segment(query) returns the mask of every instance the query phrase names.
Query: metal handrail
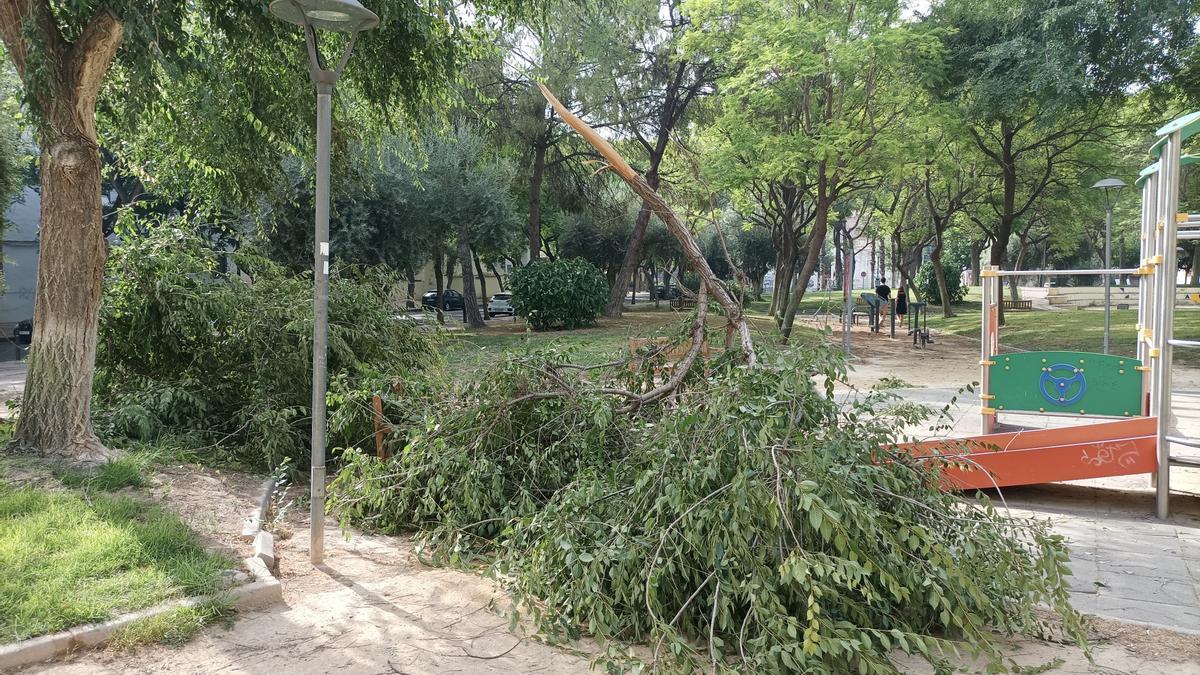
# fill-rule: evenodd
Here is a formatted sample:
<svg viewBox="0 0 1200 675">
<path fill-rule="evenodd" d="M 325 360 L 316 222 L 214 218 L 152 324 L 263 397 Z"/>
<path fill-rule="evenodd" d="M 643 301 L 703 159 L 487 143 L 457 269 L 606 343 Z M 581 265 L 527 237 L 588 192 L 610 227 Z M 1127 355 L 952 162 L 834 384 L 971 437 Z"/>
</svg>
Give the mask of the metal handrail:
<svg viewBox="0 0 1200 675">
<path fill-rule="evenodd" d="M 1168 435 L 1169 436 L 1165 436 L 1165 440 L 1169 442 L 1195 448 L 1200 448 L 1200 439 L 1192 439 Z"/>
<path fill-rule="evenodd" d="M 1054 276 L 1077 275 L 1136 275 L 1140 273 L 1139 268 L 1114 268 L 1112 269 L 1092 269 L 1070 270 L 1003 270 L 989 271 L 988 274 L 1002 277 L 1021 276 Z"/>
</svg>

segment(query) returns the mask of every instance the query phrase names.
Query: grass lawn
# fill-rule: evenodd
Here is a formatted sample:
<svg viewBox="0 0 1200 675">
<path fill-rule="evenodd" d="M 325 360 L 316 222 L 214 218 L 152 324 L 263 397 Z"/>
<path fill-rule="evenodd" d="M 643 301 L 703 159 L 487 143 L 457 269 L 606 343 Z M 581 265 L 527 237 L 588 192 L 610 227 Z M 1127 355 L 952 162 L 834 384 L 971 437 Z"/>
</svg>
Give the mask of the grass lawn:
<svg viewBox="0 0 1200 675">
<path fill-rule="evenodd" d="M 1102 352 L 1104 312 L 1098 309 L 1079 310 L 1006 312 L 1006 326 L 1001 329 L 1000 342 L 1003 347 L 1033 351 L 1052 350 Z M 978 339 L 981 326 L 981 300 L 979 287 L 971 287 L 964 303 L 954 306 L 955 317 L 943 318 L 940 307 L 930 307 L 929 324 L 934 333 L 946 333 Z M 1136 332 L 1137 310 L 1113 310 L 1111 314 L 1110 344 L 1112 353 L 1132 357 L 1136 351 Z M 809 291 L 801 302 L 800 313 L 810 313 L 830 310 L 841 313 L 842 295 L 840 291 Z M 1200 310 L 1181 306 L 1175 314 L 1175 335 L 1182 339 L 1200 339 Z M 1200 367 L 1200 350 L 1177 349 L 1173 352 L 1177 363 Z M 752 303 L 751 310 L 765 315 L 767 303 Z M 855 288 L 855 296 L 868 291 Z"/>
<path fill-rule="evenodd" d="M 629 356 L 628 342 L 631 338 L 683 334 L 689 314 L 671 310 L 665 301 L 657 309 L 650 303 L 627 308 L 623 316 L 616 319 L 600 319 L 595 327 L 566 331 L 527 332 L 524 321 L 495 323 L 483 330 L 454 335 L 451 339 L 450 359 L 453 369 L 463 372 L 484 368 L 501 353 L 524 346 L 551 346 L 575 350 L 571 361 L 581 364 L 597 364 Z M 765 315 L 766 303 L 753 303 L 747 309 L 747 317 L 758 345 L 774 346 L 779 344 L 774 322 Z M 819 332 L 807 327 L 795 326 L 795 339 L 801 344 L 819 340 Z M 710 311 L 708 318 L 709 327 L 717 331 L 725 326 L 725 318 Z"/>
<path fill-rule="evenodd" d="M 104 494 L 95 487 L 120 484 L 117 478 L 128 470 L 121 468 L 96 473 L 96 480 L 81 480 L 78 471 L 61 485 L 15 486 L 0 474 L 0 643 L 12 642 L 86 623 L 107 620 L 121 613 L 149 607 L 170 599 L 218 592 L 221 572 L 235 566 L 232 559 L 206 551 L 197 535 L 172 512 L 124 495 Z M 83 486 L 77 490 L 66 486 L 66 482 Z"/>
<path fill-rule="evenodd" d="M 1097 309 L 1057 311 L 1010 311 L 1005 314 L 1006 325 L 1000 329 L 1000 346 L 1031 351 L 1058 350 L 1068 351 L 1103 352 L 1104 311 Z M 981 305 L 977 289 L 973 288 L 966 302 L 953 306 L 956 316 L 946 319 L 942 315 L 939 307 L 930 308 L 929 325 L 934 331 L 966 336 L 978 340 L 981 327 Z M 1134 356 L 1136 352 L 1136 332 L 1137 310 L 1115 310 L 1111 311 L 1110 351 L 1116 355 Z M 1200 339 L 1200 311 L 1188 308 L 1179 308 L 1175 315 L 1175 335 L 1183 339 Z M 1177 363 L 1196 366 L 1200 364 L 1200 351 L 1188 349 L 1175 349 L 1174 354 Z"/>
</svg>

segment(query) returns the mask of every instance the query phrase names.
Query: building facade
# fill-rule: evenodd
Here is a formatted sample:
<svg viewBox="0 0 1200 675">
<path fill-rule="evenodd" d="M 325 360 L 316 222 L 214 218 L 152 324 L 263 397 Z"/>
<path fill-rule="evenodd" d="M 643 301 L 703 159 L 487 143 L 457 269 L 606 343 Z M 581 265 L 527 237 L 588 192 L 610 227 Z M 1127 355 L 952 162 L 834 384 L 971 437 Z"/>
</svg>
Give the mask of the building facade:
<svg viewBox="0 0 1200 675">
<path fill-rule="evenodd" d="M 3 293 L 0 297 L 0 338 L 10 338 L 17 322 L 33 318 L 39 254 L 40 194 L 36 187 L 25 186 L 20 195 L 5 211 L 5 219 L 9 226 L 3 231 L 2 251 Z"/>
</svg>

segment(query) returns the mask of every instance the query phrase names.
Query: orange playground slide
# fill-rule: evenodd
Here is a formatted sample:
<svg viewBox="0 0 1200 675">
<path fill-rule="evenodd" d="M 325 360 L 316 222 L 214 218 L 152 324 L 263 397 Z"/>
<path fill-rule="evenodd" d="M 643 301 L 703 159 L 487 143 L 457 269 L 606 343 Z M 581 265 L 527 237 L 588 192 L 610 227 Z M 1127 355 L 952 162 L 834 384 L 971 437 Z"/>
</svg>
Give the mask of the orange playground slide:
<svg viewBox="0 0 1200 675">
<path fill-rule="evenodd" d="M 1156 417 L 1141 417 L 1132 419 L 1064 428 L 1031 430 L 925 442 L 900 446 L 919 456 L 945 459 L 942 475 L 948 488 L 961 490 L 1033 484 L 1114 476 L 1154 473 L 1157 466 L 1156 439 Z"/>
</svg>

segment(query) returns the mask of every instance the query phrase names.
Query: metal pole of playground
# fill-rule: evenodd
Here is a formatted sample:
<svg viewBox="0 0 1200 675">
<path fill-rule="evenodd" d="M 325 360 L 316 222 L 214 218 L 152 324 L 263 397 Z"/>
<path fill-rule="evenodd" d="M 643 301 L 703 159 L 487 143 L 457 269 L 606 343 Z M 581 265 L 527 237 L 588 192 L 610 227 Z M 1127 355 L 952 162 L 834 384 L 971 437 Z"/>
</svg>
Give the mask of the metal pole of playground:
<svg viewBox="0 0 1200 675">
<path fill-rule="evenodd" d="M 1115 178 L 1107 178 L 1096 182 L 1092 187 L 1096 189 L 1103 189 L 1106 215 L 1105 230 L 1104 265 L 1106 270 L 1111 268 L 1111 235 L 1113 211 L 1120 192 L 1126 185 L 1122 180 Z M 1111 277 L 1107 273 L 1103 277 L 1104 287 L 1104 321 L 1103 354 L 1109 354 L 1110 350 L 1111 300 Z"/>
<path fill-rule="evenodd" d="M 329 263 L 329 226 L 332 93 L 335 85 L 345 67 L 359 33 L 374 28 L 379 22 L 379 17 L 355 0 L 273 0 L 268 9 L 278 19 L 300 26 L 304 31 L 311 77 L 317 96 L 317 139 L 315 220 L 314 233 L 314 303 L 311 450 L 310 521 L 310 561 L 315 565 L 322 564 L 324 551 L 326 415 Z M 336 66 L 330 70 L 318 50 L 317 30 L 347 33 L 350 37 Z"/>
</svg>

